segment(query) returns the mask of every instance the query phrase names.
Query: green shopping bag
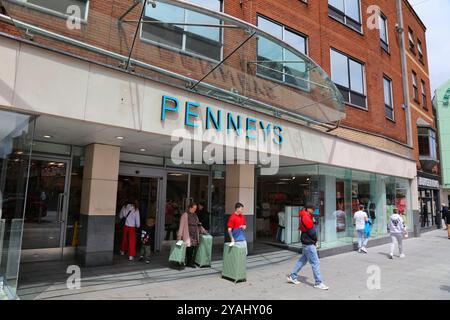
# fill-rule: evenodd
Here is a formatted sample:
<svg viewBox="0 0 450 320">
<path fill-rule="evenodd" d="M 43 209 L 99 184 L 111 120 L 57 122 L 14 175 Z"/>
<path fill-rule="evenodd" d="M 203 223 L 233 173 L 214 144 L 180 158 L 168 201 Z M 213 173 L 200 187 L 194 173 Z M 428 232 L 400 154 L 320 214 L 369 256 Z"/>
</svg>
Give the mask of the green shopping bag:
<svg viewBox="0 0 450 320">
<path fill-rule="evenodd" d="M 195 259 L 195 263 L 199 266 L 202 267 L 207 266 L 211 266 L 212 247 L 213 245 L 213 238 L 211 235 L 207 234 L 202 234 L 201 236 L 200 234 L 199 244 L 196 255 Z"/>
<path fill-rule="evenodd" d="M 176 263 L 181 265 L 185 265 L 186 249 L 186 244 L 183 240 L 181 246 L 177 246 L 176 243 L 178 241 L 172 241 L 171 246 L 169 258 L 169 262 L 172 263 Z"/>
<path fill-rule="evenodd" d="M 240 246 L 238 242 L 236 242 L 235 245 L 230 247 L 228 242 L 224 244 L 223 259 L 223 266 L 222 277 L 227 279 L 234 280 L 235 283 L 239 281 L 246 281 L 246 264 L 247 260 L 246 258 L 247 250 L 245 246 Z"/>
</svg>

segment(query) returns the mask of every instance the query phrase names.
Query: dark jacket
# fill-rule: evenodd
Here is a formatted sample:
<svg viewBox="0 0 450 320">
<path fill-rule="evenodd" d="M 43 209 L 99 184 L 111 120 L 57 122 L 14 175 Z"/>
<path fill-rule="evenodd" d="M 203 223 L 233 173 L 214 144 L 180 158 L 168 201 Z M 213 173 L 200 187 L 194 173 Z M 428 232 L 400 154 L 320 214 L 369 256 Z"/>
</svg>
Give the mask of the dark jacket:
<svg viewBox="0 0 450 320">
<path fill-rule="evenodd" d="M 444 207 L 442 211 L 442 216 L 445 220 L 447 224 L 450 224 L 450 211 L 448 207 Z"/>
<path fill-rule="evenodd" d="M 315 245 L 317 242 L 317 233 L 316 229 L 314 225 L 314 222 L 310 214 L 304 209 L 302 209 L 299 214 L 300 218 L 300 226 L 299 228 L 301 232 L 301 243 L 304 245 Z"/>
</svg>

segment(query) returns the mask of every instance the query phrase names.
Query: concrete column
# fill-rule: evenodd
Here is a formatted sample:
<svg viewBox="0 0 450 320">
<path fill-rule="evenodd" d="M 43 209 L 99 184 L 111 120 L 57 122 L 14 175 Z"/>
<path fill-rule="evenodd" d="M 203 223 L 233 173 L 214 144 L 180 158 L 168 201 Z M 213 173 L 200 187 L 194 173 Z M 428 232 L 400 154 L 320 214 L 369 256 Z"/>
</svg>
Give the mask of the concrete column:
<svg viewBox="0 0 450 320">
<path fill-rule="evenodd" d="M 409 195 L 411 198 L 413 214 L 414 237 L 420 237 L 421 232 L 420 217 L 421 209 L 419 204 L 419 200 L 418 181 L 417 176 L 412 180 L 410 180 L 410 186 Z"/>
<path fill-rule="evenodd" d="M 113 263 L 114 233 L 118 177 L 120 157 L 120 147 L 97 144 L 92 144 L 86 147 L 81 201 L 80 238 L 77 254 L 79 262 L 84 266 L 92 266 L 109 265 Z"/>
<path fill-rule="evenodd" d="M 234 164 L 230 165 L 226 165 L 226 181 L 225 200 L 225 204 L 227 219 L 234 210 L 235 203 L 239 202 L 243 204 L 247 227 L 246 232 L 246 236 L 248 244 L 248 252 L 251 253 L 253 249 L 254 235 L 254 229 L 255 201 L 254 197 L 255 187 L 255 166 L 252 164 Z"/>
</svg>

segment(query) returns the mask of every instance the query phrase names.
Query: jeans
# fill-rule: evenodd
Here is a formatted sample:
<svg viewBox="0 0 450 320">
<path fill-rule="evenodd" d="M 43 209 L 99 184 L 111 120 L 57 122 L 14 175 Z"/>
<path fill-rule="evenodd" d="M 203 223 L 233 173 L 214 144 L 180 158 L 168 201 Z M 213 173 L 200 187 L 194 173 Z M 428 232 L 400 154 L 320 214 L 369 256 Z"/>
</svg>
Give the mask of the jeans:
<svg viewBox="0 0 450 320">
<path fill-rule="evenodd" d="M 308 262 L 310 262 L 315 280 L 316 285 L 322 283 L 320 271 L 320 264 L 318 255 L 317 250 L 315 245 L 303 245 L 302 254 L 291 273 L 291 279 L 297 279 L 298 273 L 303 267 Z"/>
<path fill-rule="evenodd" d="M 370 239 L 365 236 L 365 231 L 363 230 L 357 230 L 358 240 L 358 248 L 361 249 L 362 247 L 366 247 L 368 243 L 369 240 Z"/>
<path fill-rule="evenodd" d="M 399 254 L 403 254 L 403 247 L 402 242 L 403 238 L 403 234 L 394 233 L 390 233 L 391 239 L 390 254 L 393 255 L 394 253 L 395 245 L 396 241 L 398 243 L 399 253 Z"/>
</svg>

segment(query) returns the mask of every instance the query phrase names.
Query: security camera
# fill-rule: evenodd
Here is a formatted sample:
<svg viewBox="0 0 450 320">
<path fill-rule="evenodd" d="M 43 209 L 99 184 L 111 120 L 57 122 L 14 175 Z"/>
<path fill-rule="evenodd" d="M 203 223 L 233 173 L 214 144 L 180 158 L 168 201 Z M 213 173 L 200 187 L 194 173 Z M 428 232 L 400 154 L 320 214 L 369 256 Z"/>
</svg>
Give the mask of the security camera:
<svg viewBox="0 0 450 320">
<path fill-rule="evenodd" d="M 152 6 L 152 8 L 156 8 L 156 1 L 154 0 L 147 0 L 147 3 L 150 3 Z"/>
</svg>

